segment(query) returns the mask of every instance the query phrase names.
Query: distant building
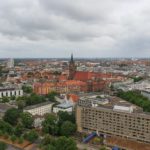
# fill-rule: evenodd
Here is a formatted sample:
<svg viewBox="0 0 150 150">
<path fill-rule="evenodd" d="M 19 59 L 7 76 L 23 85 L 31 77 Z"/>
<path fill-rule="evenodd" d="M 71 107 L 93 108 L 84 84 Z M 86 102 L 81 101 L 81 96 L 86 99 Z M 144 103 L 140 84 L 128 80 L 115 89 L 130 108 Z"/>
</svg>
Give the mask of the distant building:
<svg viewBox="0 0 150 150">
<path fill-rule="evenodd" d="M 7 65 L 8 68 L 13 68 L 14 66 L 14 58 L 13 60 L 12 58 L 8 60 Z"/>
<path fill-rule="evenodd" d="M 98 99 L 95 97 L 81 97 L 79 101 L 76 110 L 76 118 L 77 130 L 80 132 L 92 132 L 94 131 L 100 134 L 118 136 L 137 140 L 146 142 L 150 142 L 150 113 L 144 113 L 141 108 L 140 108 L 125 101 L 116 97 L 110 97 L 107 99 Z"/>
<path fill-rule="evenodd" d="M 84 92 L 87 92 L 87 86 L 86 82 L 73 80 L 66 80 L 68 81 L 53 83 L 46 82 L 42 83 L 34 83 L 33 87 L 34 91 L 36 94 L 45 95 L 53 91 L 55 91 L 61 94 L 68 93 Z"/>
<path fill-rule="evenodd" d="M 23 90 L 22 89 L 8 88 L 1 88 L 0 91 L 0 98 L 5 97 L 3 96 L 9 97 L 13 96 L 18 97 L 19 96 L 23 96 Z"/>
<path fill-rule="evenodd" d="M 33 89 L 35 93 L 41 95 L 45 95 L 51 92 L 52 91 L 54 91 L 53 86 L 54 88 L 54 83 L 44 82 L 45 83 L 41 83 L 37 82 L 39 83 L 34 83 L 33 85 Z"/>
<path fill-rule="evenodd" d="M 71 80 L 73 80 L 76 72 L 76 67 L 75 63 L 73 59 L 73 53 L 71 56 L 71 59 L 69 63 L 69 75 L 68 79 Z"/>
</svg>

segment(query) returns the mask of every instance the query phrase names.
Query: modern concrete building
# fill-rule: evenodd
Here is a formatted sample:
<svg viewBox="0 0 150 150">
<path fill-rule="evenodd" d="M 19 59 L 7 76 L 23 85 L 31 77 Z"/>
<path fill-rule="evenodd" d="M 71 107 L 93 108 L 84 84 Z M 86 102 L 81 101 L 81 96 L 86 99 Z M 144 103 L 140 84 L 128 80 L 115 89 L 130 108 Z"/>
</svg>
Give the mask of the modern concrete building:
<svg viewBox="0 0 150 150">
<path fill-rule="evenodd" d="M 150 91 L 148 90 L 143 90 L 142 92 L 141 90 L 141 94 L 146 97 L 150 100 Z"/>
<path fill-rule="evenodd" d="M 37 105 L 28 106 L 24 108 L 24 112 L 28 112 L 34 116 L 34 115 L 38 115 L 43 116 L 48 113 L 51 113 L 52 111 L 52 107 L 53 103 L 49 102 L 43 102 L 45 103 L 35 104 Z"/>
<path fill-rule="evenodd" d="M 150 142 L 150 114 L 148 113 L 144 113 L 142 109 L 123 100 L 119 98 L 115 97 L 107 97 L 107 99 L 94 97 L 90 96 L 92 97 L 81 97 L 76 108 L 76 116 L 77 130 L 80 132 L 87 132 L 87 133 L 95 131 L 95 132 L 106 135 L 113 135 L 137 140 L 146 142 Z M 103 102 L 106 100 L 106 103 Z"/>
<path fill-rule="evenodd" d="M 70 102 L 66 102 L 55 106 L 54 108 L 53 106 L 53 111 L 54 113 L 58 113 L 60 111 L 65 111 L 69 113 L 71 113 L 73 110 L 73 104 L 70 103 Z"/>
<path fill-rule="evenodd" d="M 18 97 L 19 96 L 23 96 L 23 90 L 22 89 L 8 88 L 1 88 L 0 91 L 0 98 L 5 97 L 3 96 L 9 97 L 14 96 Z"/>
</svg>

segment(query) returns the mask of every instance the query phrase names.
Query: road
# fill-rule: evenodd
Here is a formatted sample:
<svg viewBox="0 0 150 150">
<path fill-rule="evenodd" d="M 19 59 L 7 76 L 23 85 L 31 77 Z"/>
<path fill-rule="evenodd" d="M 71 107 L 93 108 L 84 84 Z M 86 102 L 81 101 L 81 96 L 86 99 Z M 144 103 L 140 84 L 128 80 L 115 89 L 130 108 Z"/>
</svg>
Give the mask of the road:
<svg viewBox="0 0 150 150">
<path fill-rule="evenodd" d="M 8 145 L 7 150 L 21 150 L 10 145 Z"/>
</svg>

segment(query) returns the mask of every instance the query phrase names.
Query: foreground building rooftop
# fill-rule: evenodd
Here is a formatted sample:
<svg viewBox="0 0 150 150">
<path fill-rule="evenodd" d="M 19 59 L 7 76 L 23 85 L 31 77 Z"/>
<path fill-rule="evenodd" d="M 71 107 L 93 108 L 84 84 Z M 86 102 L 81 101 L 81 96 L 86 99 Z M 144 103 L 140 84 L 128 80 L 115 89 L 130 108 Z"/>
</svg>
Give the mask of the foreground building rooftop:
<svg viewBox="0 0 150 150">
<path fill-rule="evenodd" d="M 103 108 L 101 107 L 105 108 L 112 109 L 115 111 L 125 112 L 134 113 L 141 113 L 139 112 L 143 113 L 143 109 L 122 99 L 114 96 L 104 95 L 90 95 L 86 96 L 83 96 L 81 97 L 79 102 L 78 104 L 82 106 L 86 106 L 98 108 Z"/>
<path fill-rule="evenodd" d="M 150 143 L 150 113 L 147 113 L 143 112 L 142 108 L 139 107 L 128 102 L 117 97 L 106 95 L 93 95 L 89 96 L 85 96 L 81 97 L 77 105 L 76 110 L 76 118 L 77 130 L 80 132 L 89 132 L 87 133 L 95 132 L 99 135 L 100 134 L 111 136 L 113 135 L 115 136 L 124 137 L 128 139 L 133 139 L 139 141 L 146 142 Z"/>
</svg>

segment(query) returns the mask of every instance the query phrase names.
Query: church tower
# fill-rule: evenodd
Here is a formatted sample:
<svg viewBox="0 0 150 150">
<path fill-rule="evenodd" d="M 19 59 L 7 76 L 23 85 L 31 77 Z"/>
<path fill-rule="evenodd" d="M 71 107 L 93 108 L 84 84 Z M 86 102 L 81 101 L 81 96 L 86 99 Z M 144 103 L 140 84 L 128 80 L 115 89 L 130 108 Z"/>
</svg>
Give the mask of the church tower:
<svg viewBox="0 0 150 150">
<path fill-rule="evenodd" d="M 75 63 L 73 59 L 73 54 L 71 54 L 71 59 L 69 63 L 69 78 L 67 79 L 72 80 L 73 80 L 76 72 L 76 68 Z"/>
</svg>

